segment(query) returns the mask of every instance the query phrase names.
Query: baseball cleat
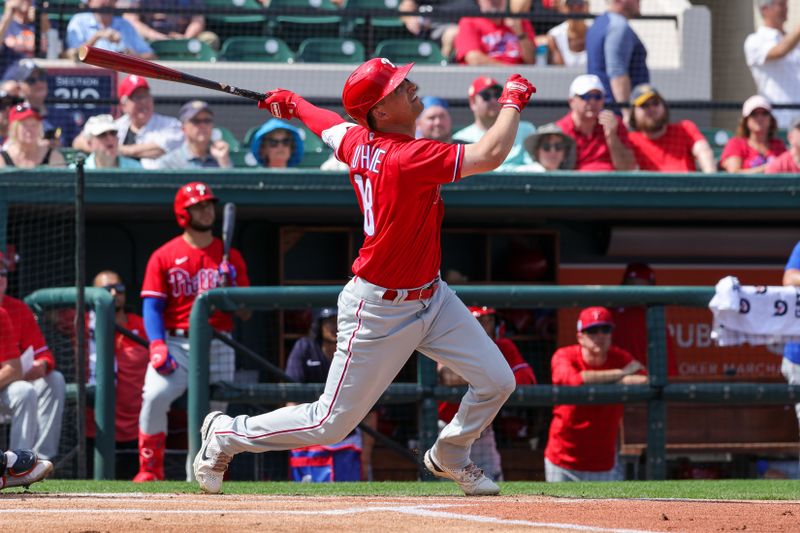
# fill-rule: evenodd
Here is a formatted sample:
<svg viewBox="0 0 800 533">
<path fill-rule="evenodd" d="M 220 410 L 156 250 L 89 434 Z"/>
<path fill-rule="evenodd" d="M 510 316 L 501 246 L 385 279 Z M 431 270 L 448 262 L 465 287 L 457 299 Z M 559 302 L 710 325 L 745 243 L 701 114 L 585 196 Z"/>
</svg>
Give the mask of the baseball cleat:
<svg viewBox="0 0 800 533">
<path fill-rule="evenodd" d="M 54 469 L 52 462 L 45 460 L 39 460 L 36 454 L 30 450 L 12 450 L 13 453 L 17 455 L 17 459 L 13 467 L 7 469 L 0 480 L 0 489 L 5 488 L 21 486 L 27 488 L 32 484 L 40 481 L 44 479 L 52 473 Z"/>
<path fill-rule="evenodd" d="M 457 483 L 464 493 L 469 496 L 490 495 L 498 495 L 501 488 L 490 479 L 484 475 L 483 471 L 471 462 L 464 468 L 458 469 L 452 469 L 442 465 L 434 460 L 432 454 L 432 450 L 427 450 L 424 456 L 424 463 L 426 467 L 434 476 L 449 479 Z"/>
<path fill-rule="evenodd" d="M 227 469 L 232 457 L 222 452 L 217 441 L 213 428 L 217 422 L 231 418 L 219 411 L 210 412 L 205 418 L 201 430 L 202 446 L 193 462 L 194 474 L 202 490 L 207 493 L 215 494 L 220 492 L 224 474 Z"/>
</svg>

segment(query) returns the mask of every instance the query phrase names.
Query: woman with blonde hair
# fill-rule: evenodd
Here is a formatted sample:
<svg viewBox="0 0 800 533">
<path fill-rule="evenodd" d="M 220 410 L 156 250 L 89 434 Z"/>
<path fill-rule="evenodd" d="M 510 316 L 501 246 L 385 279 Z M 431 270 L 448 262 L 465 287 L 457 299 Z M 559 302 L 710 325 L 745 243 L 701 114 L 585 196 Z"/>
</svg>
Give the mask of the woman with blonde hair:
<svg viewBox="0 0 800 533">
<path fill-rule="evenodd" d="M 742 115 L 738 123 L 735 136 L 730 139 L 723 150 L 720 159 L 720 167 L 724 170 L 731 173 L 763 173 L 767 163 L 787 150 L 785 145 L 777 136 L 777 122 L 772 113 L 771 103 L 764 97 L 760 95 L 755 95 L 747 99 L 743 104 Z"/>
<path fill-rule="evenodd" d="M 585 67 L 587 65 L 586 36 L 589 25 L 585 19 L 577 18 L 571 18 L 548 30 L 547 35 L 547 42 L 549 50 L 549 63 L 554 65 L 575 66 Z M 565 15 L 574 15 L 587 14 L 589 10 L 588 0 L 558 0 L 558 11 Z"/>
<path fill-rule="evenodd" d="M 58 149 L 52 147 L 48 141 L 44 139 L 44 132 L 41 116 L 36 110 L 25 104 L 14 106 L 9 113 L 9 139 L 3 150 L 0 151 L 0 167 L 33 168 L 39 166 L 50 166 L 61 167 L 65 166 L 65 161 Z"/>
</svg>

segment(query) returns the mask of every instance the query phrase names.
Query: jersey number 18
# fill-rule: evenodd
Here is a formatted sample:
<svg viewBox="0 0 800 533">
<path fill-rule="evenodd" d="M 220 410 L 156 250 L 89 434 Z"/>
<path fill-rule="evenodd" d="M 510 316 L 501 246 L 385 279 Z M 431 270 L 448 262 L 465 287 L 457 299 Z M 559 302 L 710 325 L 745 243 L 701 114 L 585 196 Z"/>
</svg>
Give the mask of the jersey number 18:
<svg viewBox="0 0 800 533">
<path fill-rule="evenodd" d="M 368 178 L 363 178 L 360 174 L 355 174 L 354 179 L 362 199 L 362 207 L 364 218 L 363 228 L 364 232 L 367 236 L 373 236 L 375 231 L 375 223 L 373 209 L 373 200 L 372 185 Z"/>
</svg>

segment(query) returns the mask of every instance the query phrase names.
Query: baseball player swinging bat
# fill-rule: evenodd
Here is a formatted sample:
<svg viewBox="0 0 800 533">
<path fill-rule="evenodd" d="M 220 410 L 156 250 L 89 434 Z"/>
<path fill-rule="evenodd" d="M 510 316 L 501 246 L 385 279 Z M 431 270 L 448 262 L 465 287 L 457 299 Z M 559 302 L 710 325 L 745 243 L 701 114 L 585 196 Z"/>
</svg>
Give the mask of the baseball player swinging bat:
<svg viewBox="0 0 800 533">
<path fill-rule="evenodd" d="M 187 84 L 227 93 L 257 101 L 262 101 L 270 95 L 244 89 L 195 76 L 143 59 L 115 52 L 84 45 L 79 48 L 79 57 L 82 62 L 96 66 L 148 78 L 157 79 Z"/>
<path fill-rule="evenodd" d="M 222 234 L 223 248 L 222 265 L 230 265 L 229 260 L 229 252 L 231 247 L 235 225 L 236 207 L 234 203 L 227 202 L 224 207 L 223 218 Z M 226 272 L 221 276 L 220 283 L 221 286 L 231 286 L 230 273 Z"/>
</svg>

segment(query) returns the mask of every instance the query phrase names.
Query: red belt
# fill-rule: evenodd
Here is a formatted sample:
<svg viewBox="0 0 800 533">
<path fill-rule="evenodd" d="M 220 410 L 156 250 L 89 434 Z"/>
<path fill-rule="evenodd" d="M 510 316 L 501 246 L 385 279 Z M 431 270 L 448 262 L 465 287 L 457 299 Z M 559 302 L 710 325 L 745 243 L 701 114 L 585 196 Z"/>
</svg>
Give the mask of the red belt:
<svg viewBox="0 0 800 533">
<path fill-rule="evenodd" d="M 411 301 L 431 298 L 435 293 L 438 287 L 439 282 L 436 281 L 425 287 L 418 289 L 408 290 L 407 295 L 404 301 Z M 390 289 L 385 291 L 382 297 L 385 300 L 395 300 L 398 296 L 398 290 Z"/>
</svg>

